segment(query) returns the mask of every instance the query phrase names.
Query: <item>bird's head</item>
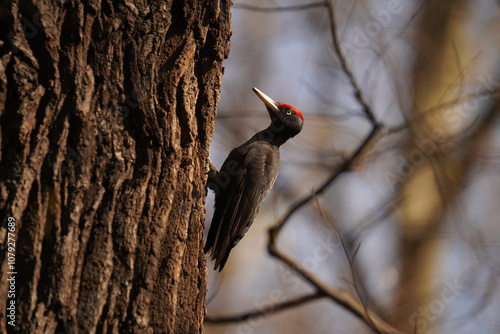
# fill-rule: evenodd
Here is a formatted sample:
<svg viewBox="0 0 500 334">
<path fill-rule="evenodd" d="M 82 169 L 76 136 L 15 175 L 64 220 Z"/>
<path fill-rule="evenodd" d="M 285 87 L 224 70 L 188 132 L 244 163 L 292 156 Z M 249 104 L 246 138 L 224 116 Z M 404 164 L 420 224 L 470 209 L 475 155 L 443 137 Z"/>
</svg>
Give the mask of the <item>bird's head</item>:
<svg viewBox="0 0 500 334">
<path fill-rule="evenodd" d="M 271 118 L 272 122 L 276 121 L 284 126 L 287 133 L 292 137 L 299 133 L 302 129 L 304 121 L 304 118 L 300 110 L 293 106 L 285 103 L 276 102 L 269 97 L 257 88 L 253 87 L 253 90 L 257 95 L 265 104 Z"/>
</svg>

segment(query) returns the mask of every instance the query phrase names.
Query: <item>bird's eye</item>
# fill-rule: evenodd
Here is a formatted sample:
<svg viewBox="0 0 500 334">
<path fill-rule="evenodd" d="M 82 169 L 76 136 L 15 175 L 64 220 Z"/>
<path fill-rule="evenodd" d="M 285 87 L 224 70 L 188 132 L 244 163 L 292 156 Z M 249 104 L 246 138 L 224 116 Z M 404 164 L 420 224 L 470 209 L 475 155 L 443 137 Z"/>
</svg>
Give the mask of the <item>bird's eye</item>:
<svg viewBox="0 0 500 334">
<path fill-rule="evenodd" d="M 291 115 L 292 113 L 292 111 L 288 110 L 286 112 L 287 115 Z"/>
</svg>

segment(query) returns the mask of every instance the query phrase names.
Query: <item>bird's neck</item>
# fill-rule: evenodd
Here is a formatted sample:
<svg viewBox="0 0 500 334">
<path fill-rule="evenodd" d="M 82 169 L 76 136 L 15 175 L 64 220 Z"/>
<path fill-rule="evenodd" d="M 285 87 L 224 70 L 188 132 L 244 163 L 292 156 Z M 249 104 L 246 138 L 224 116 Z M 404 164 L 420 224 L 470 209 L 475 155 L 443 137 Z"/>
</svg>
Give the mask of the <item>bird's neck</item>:
<svg viewBox="0 0 500 334">
<path fill-rule="evenodd" d="M 270 143 L 270 144 L 278 147 L 280 146 L 293 136 L 290 130 L 281 123 L 276 122 L 272 122 L 270 126 L 254 135 L 249 141 L 264 141 Z"/>
</svg>

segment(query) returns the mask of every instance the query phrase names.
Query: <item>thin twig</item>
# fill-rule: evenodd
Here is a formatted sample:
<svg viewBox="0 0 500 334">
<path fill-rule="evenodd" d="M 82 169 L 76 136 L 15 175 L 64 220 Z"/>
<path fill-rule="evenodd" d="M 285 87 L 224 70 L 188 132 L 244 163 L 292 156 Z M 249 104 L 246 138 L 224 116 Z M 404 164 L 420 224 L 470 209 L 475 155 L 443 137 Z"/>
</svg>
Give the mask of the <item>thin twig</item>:
<svg viewBox="0 0 500 334">
<path fill-rule="evenodd" d="M 490 97 L 500 94 L 500 87 L 491 87 L 482 89 L 474 93 L 463 95 L 453 99 L 441 103 L 428 109 L 421 112 L 409 122 L 402 125 L 386 128 L 384 132 L 380 134 L 383 136 L 399 132 L 408 128 L 414 122 L 421 121 L 425 121 L 429 117 L 433 115 L 438 111 L 452 107 L 475 98 Z"/>
<path fill-rule="evenodd" d="M 357 296 L 362 301 L 362 296 L 358 282 L 358 277 L 354 267 L 354 260 L 361 246 L 361 243 L 359 243 L 354 252 L 352 256 L 350 256 L 347 248 L 342 237 L 339 237 L 340 241 L 348 262 L 351 273 L 351 276 L 353 280 L 353 286 Z M 369 316 L 369 310 L 366 302 L 362 302 L 363 305 L 368 319 L 367 320 L 371 322 L 371 327 L 378 327 Z"/>
<path fill-rule="evenodd" d="M 336 53 L 339 59 L 340 67 L 347 77 L 351 84 L 354 90 L 354 95 L 357 100 L 360 104 L 365 114 L 370 121 L 377 127 L 377 123 L 373 111 L 371 107 L 367 102 L 361 89 L 355 78 L 346 58 L 342 51 L 339 39 L 337 35 L 336 29 L 336 23 L 334 10 L 333 5 L 329 2 L 325 0 L 324 5 L 327 7 L 328 11 L 332 41 L 333 46 Z"/>
</svg>

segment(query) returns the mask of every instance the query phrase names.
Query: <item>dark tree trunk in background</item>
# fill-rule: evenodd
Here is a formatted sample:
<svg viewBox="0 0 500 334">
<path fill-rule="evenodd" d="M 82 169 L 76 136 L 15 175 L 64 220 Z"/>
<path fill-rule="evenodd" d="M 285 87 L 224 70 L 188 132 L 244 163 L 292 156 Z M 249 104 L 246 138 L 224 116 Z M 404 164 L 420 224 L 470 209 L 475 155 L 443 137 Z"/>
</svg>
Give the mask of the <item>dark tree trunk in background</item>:
<svg viewBox="0 0 500 334">
<path fill-rule="evenodd" d="M 205 210 L 205 167 L 222 76 L 222 61 L 228 54 L 230 30 L 230 1 L 102 1 L 14 0 L 2 2 L 0 10 L 0 115 L 1 119 L 0 192 L 0 257 L 1 265 L 0 292 L 0 332 L 25 333 L 190 333 L 201 332 L 205 306 L 206 273 L 202 239 Z M 15 298 L 9 298 L 8 223 L 9 216 L 15 218 Z M 8 325 L 7 307 L 15 299 L 15 327 Z"/>
</svg>

